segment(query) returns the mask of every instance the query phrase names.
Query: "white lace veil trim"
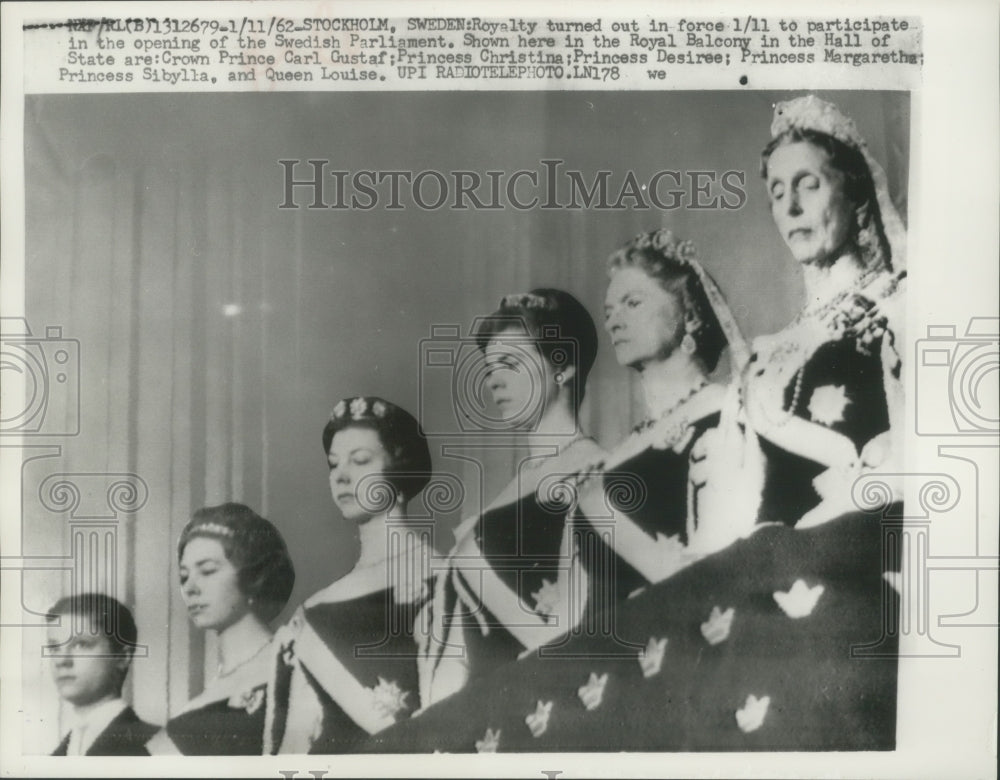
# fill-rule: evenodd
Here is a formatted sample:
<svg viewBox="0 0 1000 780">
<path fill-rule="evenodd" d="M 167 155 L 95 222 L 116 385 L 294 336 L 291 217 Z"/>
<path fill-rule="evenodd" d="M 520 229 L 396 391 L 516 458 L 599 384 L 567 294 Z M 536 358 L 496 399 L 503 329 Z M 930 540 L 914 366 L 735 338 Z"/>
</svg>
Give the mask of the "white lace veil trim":
<svg viewBox="0 0 1000 780">
<path fill-rule="evenodd" d="M 691 258 L 687 262 L 694 271 L 725 337 L 730 353 L 730 369 L 732 377 L 739 377 L 748 361 L 750 352 L 746 341 L 723 294 L 714 280 L 705 270 L 697 259 Z"/>
</svg>

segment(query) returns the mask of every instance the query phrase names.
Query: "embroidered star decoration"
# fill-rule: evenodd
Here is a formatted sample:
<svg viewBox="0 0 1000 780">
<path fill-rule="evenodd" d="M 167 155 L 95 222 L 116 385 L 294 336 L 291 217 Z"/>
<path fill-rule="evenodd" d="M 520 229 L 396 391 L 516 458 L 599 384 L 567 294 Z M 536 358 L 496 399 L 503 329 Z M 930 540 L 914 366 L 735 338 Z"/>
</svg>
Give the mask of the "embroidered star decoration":
<svg viewBox="0 0 1000 780">
<path fill-rule="evenodd" d="M 811 589 L 802 579 L 797 579 L 788 592 L 777 591 L 772 594 L 774 599 L 782 610 L 789 618 L 796 619 L 802 618 L 811 614 L 824 591 L 824 585 L 817 585 Z"/>
<path fill-rule="evenodd" d="M 638 659 L 644 678 L 648 678 L 656 675 L 660 671 L 668 642 L 667 638 L 658 639 L 651 636 L 645 648 L 639 651 Z"/>
<path fill-rule="evenodd" d="M 850 401 L 846 393 L 845 387 L 841 385 L 825 385 L 814 389 L 809 402 L 808 409 L 811 419 L 823 425 L 830 426 L 844 420 L 844 412 Z"/>
<path fill-rule="evenodd" d="M 744 707 L 736 711 L 735 716 L 738 727 L 745 733 L 750 733 L 760 728 L 764 721 L 770 704 L 770 696 L 765 696 L 759 699 L 753 695 L 748 695 Z"/>
<path fill-rule="evenodd" d="M 382 717 L 389 716 L 393 717 L 406 706 L 407 691 L 403 691 L 394 681 L 390 682 L 379 676 L 377 686 L 369 689 L 372 696 L 372 706 Z"/>
<path fill-rule="evenodd" d="M 531 732 L 533 737 L 537 738 L 543 735 L 547 729 L 548 724 L 553 705 L 553 701 L 543 702 L 539 700 L 537 703 L 536 710 L 524 719 Z"/>
<path fill-rule="evenodd" d="M 496 753 L 498 748 L 501 730 L 494 730 L 487 728 L 486 733 L 482 739 L 475 742 L 476 752 L 483 753 Z"/>
<path fill-rule="evenodd" d="M 557 585 L 547 579 L 543 579 L 542 585 L 538 591 L 530 593 L 536 602 L 535 610 L 543 616 L 548 617 L 555 613 L 559 603 L 560 597 L 560 590 Z"/>
<path fill-rule="evenodd" d="M 726 640 L 729 636 L 735 612 L 734 608 L 731 607 L 724 612 L 717 606 L 714 606 L 707 621 L 701 624 L 701 633 L 710 645 L 716 645 Z"/>
<path fill-rule="evenodd" d="M 604 690 L 608 680 L 608 672 L 599 676 L 592 672 L 587 683 L 578 689 L 578 695 L 585 708 L 589 711 L 596 709 L 602 702 Z"/>
</svg>

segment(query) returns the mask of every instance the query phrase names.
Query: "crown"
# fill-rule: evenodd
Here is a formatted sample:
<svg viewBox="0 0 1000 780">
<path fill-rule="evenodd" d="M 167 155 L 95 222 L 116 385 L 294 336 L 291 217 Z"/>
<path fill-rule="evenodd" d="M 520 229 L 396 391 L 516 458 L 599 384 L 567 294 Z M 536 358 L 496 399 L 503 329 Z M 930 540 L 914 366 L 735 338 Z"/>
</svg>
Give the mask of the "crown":
<svg viewBox="0 0 1000 780">
<path fill-rule="evenodd" d="M 500 309 L 532 309 L 551 310 L 556 308 L 554 302 L 543 296 L 533 293 L 517 293 L 506 295 L 500 300 Z"/>
<path fill-rule="evenodd" d="M 331 414 L 331 420 L 342 420 L 349 415 L 352 420 L 359 420 L 369 417 L 382 418 L 386 416 L 388 410 L 386 404 L 382 400 L 374 398 L 359 397 L 341 400 L 335 406 Z"/>
<path fill-rule="evenodd" d="M 604 690 L 608 680 L 608 672 L 599 676 L 592 672 L 587 683 L 578 689 L 578 695 L 586 710 L 591 711 L 597 708 L 602 702 Z"/>
<path fill-rule="evenodd" d="M 478 753 L 493 753 L 497 752 L 501 732 L 500 728 L 494 731 L 488 727 L 483 739 L 475 741 L 475 746 Z"/>
<path fill-rule="evenodd" d="M 193 526 L 190 530 L 188 534 L 203 533 L 208 533 L 229 538 L 233 537 L 235 532 L 229 527 L 219 523 L 213 522 L 203 522 Z"/>
<path fill-rule="evenodd" d="M 639 651 L 638 660 L 644 677 L 648 678 L 658 674 L 661 668 L 668 640 L 666 638 L 658 639 L 651 636 L 645 648 Z"/>
<path fill-rule="evenodd" d="M 802 579 L 797 579 L 788 592 L 777 591 L 773 593 L 773 597 L 777 604 L 788 617 L 794 619 L 805 617 L 811 614 L 824 591 L 824 585 L 817 585 L 811 589 Z"/>
<path fill-rule="evenodd" d="M 765 696 L 759 699 L 751 694 L 747 698 L 743 708 L 736 711 L 735 715 L 738 726 L 745 733 L 750 733 L 760 728 L 764 721 L 770 704 L 770 696 Z"/>
<path fill-rule="evenodd" d="M 773 139 L 790 130 L 812 130 L 822 132 L 846 144 L 859 149 L 864 146 L 864 142 L 853 120 L 842 113 L 836 106 L 813 95 L 807 95 L 788 101 L 783 101 L 776 104 L 771 126 L 771 134 Z"/>
<path fill-rule="evenodd" d="M 551 712 L 553 705 L 553 701 L 543 702 L 539 700 L 537 703 L 536 710 L 524 719 L 531 732 L 533 737 L 537 738 L 544 734 L 547 728 Z"/>
<path fill-rule="evenodd" d="M 734 608 L 731 607 L 724 612 L 717 606 L 714 606 L 708 620 L 701 624 L 701 633 L 710 645 L 716 645 L 726 640 L 729 636 L 735 612 Z"/>
<path fill-rule="evenodd" d="M 556 584 L 547 579 L 543 579 L 542 584 L 538 591 L 530 593 L 536 602 L 535 611 L 544 616 L 548 617 L 554 614 L 559 603 L 560 597 L 560 589 Z"/>
<path fill-rule="evenodd" d="M 695 244 L 689 240 L 678 240 L 671 230 L 662 228 L 656 231 L 640 233 L 636 236 L 621 250 L 611 257 L 621 256 L 631 250 L 653 250 L 665 257 L 683 264 L 697 257 L 697 250 Z"/>
<path fill-rule="evenodd" d="M 373 708 L 383 717 L 393 717 L 406 706 L 407 691 L 403 691 L 394 681 L 390 682 L 379 676 L 377 686 L 370 688 Z"/>
</svg>

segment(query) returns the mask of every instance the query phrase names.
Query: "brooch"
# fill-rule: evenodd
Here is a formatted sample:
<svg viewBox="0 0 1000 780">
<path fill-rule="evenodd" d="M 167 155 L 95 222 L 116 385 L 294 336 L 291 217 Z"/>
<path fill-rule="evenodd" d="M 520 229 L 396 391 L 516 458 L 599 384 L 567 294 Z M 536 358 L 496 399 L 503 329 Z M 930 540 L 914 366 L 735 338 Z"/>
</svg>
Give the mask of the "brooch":
<svg viewBox="0 0 1000 780">
<path fill-rule="evenodd" d="M 383 717 L 388 716 L 393 717 L 406 706 L 407 691 L 403 691 L 396 683 L 387 681 L 383 677 L 378 677 L 378 685 L 369 689 L 372 696 L 372 706 Z"/>
<path fill-rule="evenodd" d="M 559 603 L 560 597 L 560 590 L 558 586 L 547 579 L 543 579 L 542 584 L 539 590 L 530 594 L 536 601 L 535 611 L 547 618 L 555 613 Z"/>
<path fill-rule="evenodd" d="M 265 688 L 261 687 L 235 694 L 227 702 L 228 706 L 235 709 L 244 709 L 247 713 L 251 715 L 258 711 L 264 702 L 265 696 Z"/>
</svg>

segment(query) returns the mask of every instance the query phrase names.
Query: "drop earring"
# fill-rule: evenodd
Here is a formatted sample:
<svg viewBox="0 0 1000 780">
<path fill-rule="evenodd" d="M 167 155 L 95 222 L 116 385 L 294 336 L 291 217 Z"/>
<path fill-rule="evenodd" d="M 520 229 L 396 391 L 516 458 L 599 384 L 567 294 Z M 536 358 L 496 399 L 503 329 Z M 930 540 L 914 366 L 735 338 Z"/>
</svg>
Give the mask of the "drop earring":
<svg viewBox="0 0 1000 780">
<path fill-rule="evenodd" d="M 856 230 L 855 243 L 860 254 L 864 265 L 867 269 L 881 267 L 883 260 L 876 230 L 872 222 L 871 211 L 867 202 L 857 209 L 855 214 Z"/>
<path fill-rule="evenodd" d="M 692 355 L 697 351 L 697 345 L 694 338 L 690 333 L 686 333 L 682 339 L 681 344 L 681 348 L 685 354 Z"/>
</svg>

